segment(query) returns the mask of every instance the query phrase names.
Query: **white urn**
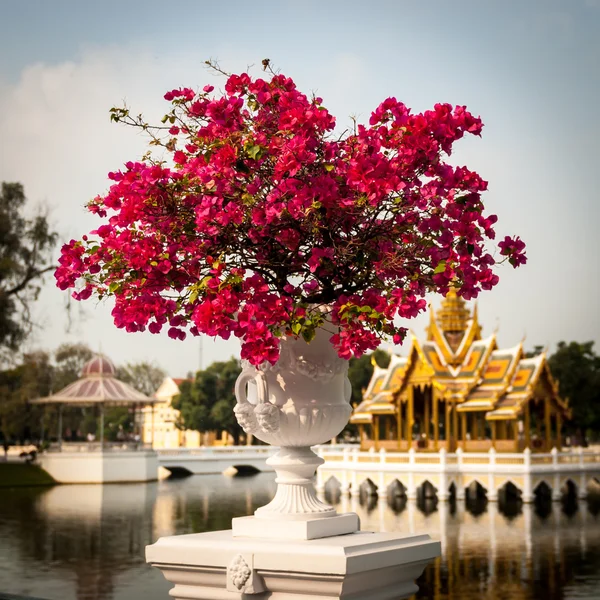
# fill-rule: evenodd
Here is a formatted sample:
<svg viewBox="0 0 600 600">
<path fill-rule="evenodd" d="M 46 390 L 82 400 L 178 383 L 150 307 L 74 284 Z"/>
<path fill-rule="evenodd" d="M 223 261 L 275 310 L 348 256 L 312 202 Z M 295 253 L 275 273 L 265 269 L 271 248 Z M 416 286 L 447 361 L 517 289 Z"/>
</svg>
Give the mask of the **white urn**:
<svg viewBox="0 0 600 600">
<path fill-rule="evenodd" d="M 358 519 L 354 513 L 352 519 L 339 519 L 349 515 L 337 515 L 335 509 L 317 498 L 313 484 L 316 468 L 324 461 L 311 450 L 311 446 L 327 442 L 340 433 L 348 421 L 352 410 L 350 405 L 351 387 L 348 377 L 348 361 L 340 358 L 330 342 L 331 333 L 320 328 L 310 343 L 290 337 L 282 340 L 280 357 L 276 365 L 264 364 L 257 368 L 245 362 L 235 388 L 237 404 L 234 410 L 240 426 L 248 433 L 267 443 L 280 447 L 279 451 L 267 461 L 277 472 L 277 491 L 273 501 L 255 511 L 255 518 L 262 521 L 306 521 L 336 517 L 340 524 L 339 528 L 333 527 L 334 533 L 347 533 L 358 529 Z M 332 530 L 333 521 L 325 529 Z M 234 535 L 236 530 L 234 519 Z"/>
</svg>

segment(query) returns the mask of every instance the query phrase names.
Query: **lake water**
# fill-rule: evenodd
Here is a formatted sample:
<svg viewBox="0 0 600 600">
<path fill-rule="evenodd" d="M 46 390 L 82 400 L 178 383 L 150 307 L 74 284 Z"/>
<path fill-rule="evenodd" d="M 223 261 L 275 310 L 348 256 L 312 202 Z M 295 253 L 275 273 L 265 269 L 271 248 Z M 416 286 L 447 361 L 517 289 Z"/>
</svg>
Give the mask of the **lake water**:
<svg viewBox="0 0 600 600">
<path fill-rule="evenodd" d="M 148 484 L 68 486 L 49 488 L 0 489 L 0 592 L 57 600 L 167 600 L 169 587 L 158 570 L 144 564 L 144 547 L 162 536 L 229 528 L 231 517 L 248 514 L 271 498 L 275 490 L 274 475 L 262 474 L 251 477 L 199 476 Z M 437 600 L 600 600 L 600 506 L 593 503 L 548 503 L 543 505 L 438 503 L 418 504 L 395 499 L 391 504 L 385 499 L 338 499 L 334 502 L 340 511 L 354 510 L 360 514 L 363 529 L 412 533 L 425 532 L 442 541 L 443 557 L 428 567 L 419 581 L 421 589 L 415 598 Z"/>
</svg>

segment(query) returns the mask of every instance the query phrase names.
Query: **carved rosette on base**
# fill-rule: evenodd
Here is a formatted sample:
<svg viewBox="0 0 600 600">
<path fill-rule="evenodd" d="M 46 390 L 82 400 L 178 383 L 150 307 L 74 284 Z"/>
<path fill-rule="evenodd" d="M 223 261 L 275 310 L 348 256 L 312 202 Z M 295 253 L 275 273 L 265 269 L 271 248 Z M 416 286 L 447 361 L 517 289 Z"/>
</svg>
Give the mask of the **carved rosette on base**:
<svg viewBox="0 0 600 600">
<path fill-rule="evenodd" d="M 282 339 L 280 360 L 274 365 L 262 365 L 259 369 L 246 362 L 236 384 L 236 397 L 238 402 L 234 410 L 239 424 L 245 431 L 270 444 L 280 446 L 279 452 L 267 461 L 276 470 L 278 487 L 274 499 L 267 505 L 256 510 L 254 518 L 233 519 L 234 535 L 252 536 L 254 531 L 264 537 L 266 527 L 277 537 L 291 537 L 290 529 L 270 527 L 267 522 L 313 521 L 332 518 L 336 520 L 320 527 L 312 527 L 313 533 L 308 535 L 306 528 L 297 527 L 297 536 L 305 540 L 307 535 L 319 537 L 315 530 L 322 529 L 329 535 L 355 532 L 358 528 L 358 517 L 354 515 L 337 515 L 335 509 L 317 498 L 313 483 L 316 470 L 323 461 L 311 450 L 311 446 L 327 442 L 338 434 L 348 422 L 352 410 L 350 405 L 351 387 L 347 376 L 348 361 L 341 359 L 329 341 L 331 334 L 322 328 L 309 345 L 302 339 Z"/>
</svg>

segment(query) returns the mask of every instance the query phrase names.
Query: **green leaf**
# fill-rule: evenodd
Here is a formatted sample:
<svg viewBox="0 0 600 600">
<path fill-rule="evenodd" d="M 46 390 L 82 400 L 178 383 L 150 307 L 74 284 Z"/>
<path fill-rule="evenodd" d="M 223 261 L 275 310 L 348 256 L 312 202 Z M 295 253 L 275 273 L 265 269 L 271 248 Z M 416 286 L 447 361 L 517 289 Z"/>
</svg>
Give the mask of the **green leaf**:
<svg viewBox="0 0 600 600">
<path fill-rule="evenodd" d="M 118 290 L 120 286 L 119 282 L 111 282 L 109 286 L 109 291 L 110 293 L 114 293 Z"/>
<path fill-rule="evenodd" d="M 254 160 L 256 160 L 260 153 L 261 149 L 261 147 L 257 145 L 253 145 L 247 148 L 247 150 L 248 156 Z"/>
<path fill-rule="evenodd" d="M 294 335 L 298 335 L 300 332 L 302 328 L 301 324 L 298 322 L 296 322 L 292 324 L 291 329 L 294 334 Z"/>
<path fill-rule="evenodd" d="M 330 164 L 326 164 L 325 167 L 324 167 L 327 172 L 330 172 L 334 170 L 334 165 Z"/>
<path fill-rule="evenodd" d="M 316 330 L 314 329 L 303 329 L 302 332 L 302 336 L 307 343 L 309 343 L 315 338 L 316 334 Z"/>
<path fill-rule="evenodd" d="M 443 261 L 440 261 L 436 268 L 434 270 L 434 274 L 437 274 L 445 272 L 446 266 L 446 261 L 442 260 Z"/>
</svg>

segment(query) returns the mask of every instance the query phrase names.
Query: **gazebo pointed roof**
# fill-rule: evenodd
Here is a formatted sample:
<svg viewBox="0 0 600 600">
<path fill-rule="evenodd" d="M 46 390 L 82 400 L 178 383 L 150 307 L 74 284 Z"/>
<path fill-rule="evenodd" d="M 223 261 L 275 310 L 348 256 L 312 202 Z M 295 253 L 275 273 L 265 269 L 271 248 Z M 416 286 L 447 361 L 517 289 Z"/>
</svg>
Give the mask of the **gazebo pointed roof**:
<svg viewBox="0 0 600 600">
<path fill-rule="evenodd" d="M 80 379 L 70 384 L 61 390 L 49 396 L 32 400 L 31 404 L 58 404 L 84 406 L 97 405 L 95 404 L 113 405 L 154 404 L 156 400 L 145 395 L 126 383 L 115 378 L 116 370 L 113 363 L 106 357 L 102 355 L 96 355 L 84 365 Z"/>
</svg>

